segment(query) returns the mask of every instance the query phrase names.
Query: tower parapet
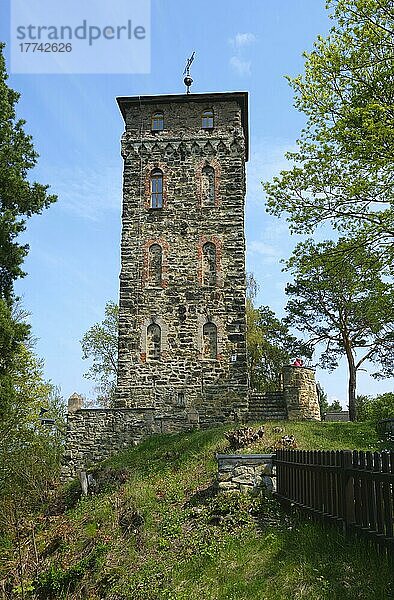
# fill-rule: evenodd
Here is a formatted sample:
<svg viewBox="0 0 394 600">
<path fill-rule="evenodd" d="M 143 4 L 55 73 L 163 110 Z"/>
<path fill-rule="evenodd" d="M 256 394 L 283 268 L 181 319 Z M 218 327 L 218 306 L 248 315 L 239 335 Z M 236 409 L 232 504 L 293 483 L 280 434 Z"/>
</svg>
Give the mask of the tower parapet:
<svg viewBox="0 0 394 600">
<path fill-rule="evenodd" d="M 321 420 L 314 370 L 308 367 L 290 366 L 286 366 L 283 370 L 283 388 L 284 398 L 287 406 L 288 420 Z"/>
</svg>

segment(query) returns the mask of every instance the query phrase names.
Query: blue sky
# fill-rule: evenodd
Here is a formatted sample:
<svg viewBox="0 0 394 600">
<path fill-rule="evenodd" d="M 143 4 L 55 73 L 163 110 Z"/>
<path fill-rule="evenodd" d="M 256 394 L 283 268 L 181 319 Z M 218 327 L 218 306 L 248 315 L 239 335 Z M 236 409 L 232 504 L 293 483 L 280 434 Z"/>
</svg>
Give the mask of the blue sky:
<svg viewBox="0 0 394 600">
<path fill-rule="evenodd" d="M 103 318 L 106 300 L 118 298 L 122 163 L 118 146 L 124 125 L 115 101 L 115 96 L 183 93 L 182 72 L 186 58 L 196 49 L 192 73 L 194 79 L 193 92 L 248 90 L 250 95 L 250 153 L 246 218 L 247 268 L 254 273 L 260 287 L 258 303 L 268 305 L 281 315 L 285 304 L 284 290 L 286 275 L 281 272 L 280 260 L 289 256 L 298 238 L 289 235 L 286 223 L 265 213 L 261 180 L 270 178 L 286 165 L 283 152 L 293 147 L 304 122 L 303 117 L 292 106 L 292 91 L 284 78 L 285 74 L 296 75 L 303 70 L 302 51 L 311 49 L 317 35 L 326 33 L 330 25 L 324 0 L 224 0 L 208 1 L 152 0 L 151 42 L 151 74 L 144 75 L 10 75 L 9 84 L 21 93 L 17 114 L 27 120 L 26 129 L 32 136 L 40 157 L 38 166 L 32 175 L 59 196 L 59 201 L 43 214 L 30 220 L 25 237 L 31 248 L 25 266 L 28 276 L 17 284 L 17 290 L 30 313 L 34 336 L 38 338 L 36 351 L 45 361 L 45 375 L 61 388 L 65 399 L 74 391 L 92 396 L 92 383 L 82 377 L 89 365 L 82 359 L 79 341 L 90 326 Z M 331 398 L 339 398 L 345 406 L 346 370 L 342 367 L 332 374 L 318 370 L 318 378 Z M 366 374 L 360 374 L 358 393 L 375 393 L 392 390 L 392 379 L 377 383 Z M 0 3 L 0 40 L 9 40 L 9 0 Z"/>
</svg>

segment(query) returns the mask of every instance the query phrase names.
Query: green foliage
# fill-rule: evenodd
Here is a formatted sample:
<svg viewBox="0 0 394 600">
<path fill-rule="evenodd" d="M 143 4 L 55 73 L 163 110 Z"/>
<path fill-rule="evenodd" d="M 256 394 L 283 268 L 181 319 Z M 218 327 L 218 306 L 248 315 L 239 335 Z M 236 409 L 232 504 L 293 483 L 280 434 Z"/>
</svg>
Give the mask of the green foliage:
<svg viewBox="0 0 394 600">
<path fill-rule="evenodd" d="M 356 400 L 357 406 L 357 419 L 360 421 L 372 421 L 376 423 L 380 420 L 390 418 L 394 418 L 394 393 L 390 392 L 382 394 L 373 397 L 362 395 L 357 396 Z"/>
<path fill-rule="evenodd" d="M 339 401 L 338 400 L 334 400 L 331 404 L 328 404 L 327 411 L 328 412 L 335 412 L 342 411 L 342 407 Z"/>
<path fill-rule="evenodd" d="M 279 320 L 268 306 L 262 306 L 256 309 L 249 298 L 246 303 L 247 337 L 247 345 L 251 388 L 261 391 L 274 391 L 279 389 L 282 370 L 284 366 L 290 363 L 292 357 L 299 356 L 308 357 L 311 353 L 309 348 L 289 332 L 289 328 L 284 321 Z"/>
<path fill-rule="evenodd" d="M 100 559 L 107 550 L 107 546 L 103 544 L 96 545 L 91 553 L 87 556 L 68 568 L 64 569 L 59 566 L 51 565 L 49 569 L 40 574 L 38 578 L 32 582 L 31 589 L 41 598 L 47 600 L 54 599 L 58 600 L 69 597 L 69 593 L 73 591 L 81 579 L 99 564 Z"/>
<path fill-rule="evenodd" d="M 29 350 L 24 346 L 20 346 L 11 372 L 13 393 L 12 402 L 8 401 L 8 410 L 0 421 L 0 532 L 6 530 L 15 518 L 15 511 L 29 512 L 50 498 L 50 491 L 59 473 L 61 455 L 63 450 L 62 443 L 62 433 L 64 426 L 64 406 L 58 391 L 53 385 L 43 381 L 43 363 Z M 41 406 L 48 409 L 50 417 L 55 419 L 59 429 L 48 429 L 41 425 L 39 415 Z"/>
<path fill-rule="evenodd" d="M 80 499 L 78 503 L 56 518 L 37 518 L 36 543 L 40 561 L 36 563 L 33 544 L 23 545 L 24 581 L 26 598 L 49 598 L 120 600 L 186 600 L 215 599 L 252 600 L 256 598 L 281 600 L 309 598 L 318 600 L 345 599 L 373 600 L 390 596 L 391 572 L 385 558 L 353 539 L 346 540 L 335 527 L 323 527 L 285 511 L 272 498 L 235 494 L 216 494 L 214 484 L 216 469 L 215 453 L 226 449 L 225 426 L 216 429 L 153 437 L 112 457 L 97 469 L 95 479 L 111 477 L 112 485 L 95 496 Z M 371 423 L 270 422 L 265 424 L 266 436 L 253 451 L 265 451 L 284 433 L 295 436 L 300 448 L 336 449 L 341 448 L 377 449 L 377 436 Z M 1 548 L 5 559 L 0 567 L 0 584 L 4 578 L 4 566 L 12 564 L 9 539 Z M 8 575 L 15 587 L 21 585 L 15 553 L 15 566 Z M 279 425 L 285 430 L 279 434 L 276 429 Z"/>
<path fill-rule="evenodd" d="M 0 423 L 9 417 L 9 415 L 12 410 L 12 405 L 15 400 L 16 392 L 13 383 L 13 374 L 17 366 L 19 353 L 24 351 L 22 345 L 26 340 L 29 332 L 29 328 L 26 324 L 15 319 L 9 306 L 4 300 L 0 298 Z"/>
<path fill-rule="evenodd" d="M 25 122 L 16 118 L 15 106 L 19 98 L 19 94 L 6 85 L 7 77 L 4 58 L 2 51 L 4 44 L 0 44 L 0 266 L 0 297 L 9 304 L 13 295 L 13 281 L 24 275 L 21 266 L 29 247 L 17 243 L 17 238 L 25 229 L 25 219 L 41 212 L 56 200 L 55 196 L 46 194 L 48 187 L 37 183 L 30 183 L 27 178 L 27 172 L 36 165 L 38 155 L 35 151 L 32 142 L 31 137 L 24 132 L 23 127 Z"/>
<path fill-rule="evenodd" d="M 333 8 L 334 25 L 326 38 L 319 36 L 312 52 L 305 54 L 305 71 L 303 75 L 289 80 L 295 92 L 295 107 L 306 115 L 307 122 L 298 142 L 298 151 L 288 153 L 287 157 L 294 166 L 264 186 L 268 196 L 268 210 L 275 215 L 287 213 L 292 231 L 311 233 L 318 224 L 329 221 L 338 230 L 357 231 L 358 243 L 378 249 L 392 268 L 393 263 L 394 205 L 394 184 L 392 176 L 394 135 L 393 120 L 394 92 L 394 16 L 391 0 L 329 0 L 328 6 Z"/>
<path fill-rule="evenodd" d="M 119 312 L 117 303 L 110 301 L 105 305 L 105 317 L 103 321 L 94 325 L 85 333 L 81 342 L 83 354 L 83 359 L 91 359 L 93 364 L 85 375 L 88 379 L 92 379 L 97 382 L 98 401 L 101 405 L 110 406 L 114 399 L 117 371 L 118 335 L 118 316 Z"/>
<path fill-rule="evenodd" d="M 48 187 L 28 180 L 28 173 L 36 164 L 38 156 L 34 149 L 31 137 L 24 132 L 24 120 L 17 120 L 15 107 L 20 95 L 8 87 L 3 50 L 4 44 L 0 44 L 0 358 L 0 420 L 5 419 L 15 398 L 12 373 L 15 369 L 14 360 L 18 360 L 21 344 L 27 341 L 29 329 L 28 325 L 12 315 L 12 308 L 15 300 L 13 290 L 14 281 L 24 275 L 22 265 L 29 247 L 19 243 L 18 237 L 26 229 L 26 219 L 41 212 L 56 200 L 56 196 L 46 194 Z"/>
<path fill-rule="evenodd" d="M 291 272 L 295 282 L 286 286 L 286 294 L 291 297 L 287 304 L 288 322 L 307 335 L 309 344 L 313 347 L 319 344 L 324 344 L 320 359 L 320 366 L 332 370 L 337 367 L 339 359 L 344 355 L 347 359 L 349 374 L 349 388 L 348 395 L 350 418 L 355 419 L 355 396 L 357 371 L 368 361 L 379 367 L 372 377 L 390 377 L 394 372 L 394 287 L 383 278 L 382 271 L 382 262 L 377 254 L 360 247 L 356 251 L 348 241 L 342 238 L 336 243 L 329 241 L 317 243 L 310 239 L 299 244 L 287 264 L 287 270 Z"/>
</svg>

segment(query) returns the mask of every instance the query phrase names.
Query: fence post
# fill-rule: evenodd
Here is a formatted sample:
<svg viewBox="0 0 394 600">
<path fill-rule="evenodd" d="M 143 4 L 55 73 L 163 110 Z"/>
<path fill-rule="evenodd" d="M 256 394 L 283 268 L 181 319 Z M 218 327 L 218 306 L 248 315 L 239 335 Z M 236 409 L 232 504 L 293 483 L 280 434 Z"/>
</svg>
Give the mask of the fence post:
<svg viewBox="0 0 394 600">
<path fill-rule="evenodd" d="M 343 530 L 345 534 L 350 530 L 349 526 L 355 522 L 355 513 L 354 490 L 353 476 L 350 470 L 353 467 L 352 454 L 351 450 L 345 450 L 341 452 L 342 456 L 342 478 L 343 510 Z"/>
</svg>

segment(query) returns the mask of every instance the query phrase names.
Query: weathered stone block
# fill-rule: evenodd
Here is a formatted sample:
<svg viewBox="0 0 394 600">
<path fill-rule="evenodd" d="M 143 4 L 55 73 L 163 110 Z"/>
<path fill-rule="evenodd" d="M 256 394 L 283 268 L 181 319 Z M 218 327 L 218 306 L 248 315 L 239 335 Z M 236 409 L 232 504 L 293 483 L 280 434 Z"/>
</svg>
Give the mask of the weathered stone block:
<svg viewBox="0 0 394 600">
<path fill-rule="evenodd" d="M 219 490 L 224 491 L 236 490 L 238 486 L 234 483 L 230 481 L 228 482 L 219 482 L 218 484 Z"/>
</svg>

